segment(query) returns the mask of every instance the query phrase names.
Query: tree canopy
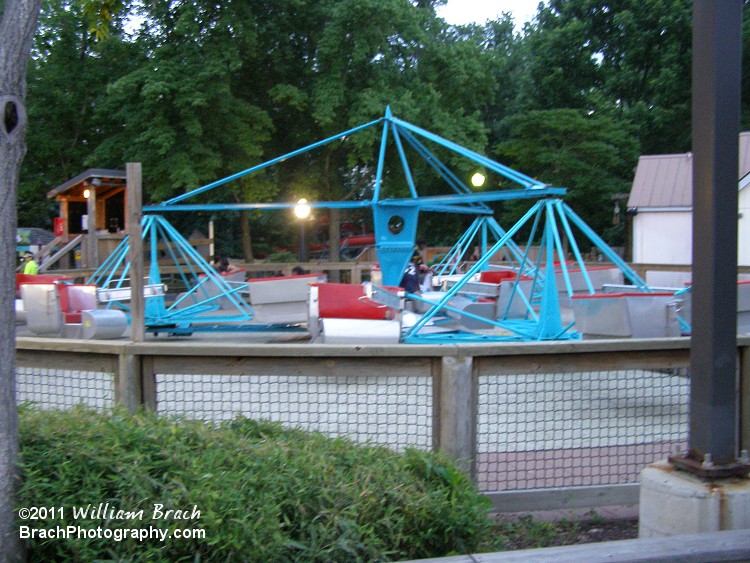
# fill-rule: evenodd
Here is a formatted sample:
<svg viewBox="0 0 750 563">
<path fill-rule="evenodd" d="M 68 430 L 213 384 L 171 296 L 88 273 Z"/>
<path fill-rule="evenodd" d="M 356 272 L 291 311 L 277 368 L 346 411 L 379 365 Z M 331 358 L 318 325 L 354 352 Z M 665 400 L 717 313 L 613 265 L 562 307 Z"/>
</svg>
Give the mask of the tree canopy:
<svg viewBox="0 0 750 563">
<path fill-rule="evenodd" d="M 589 224 L 616 243 L 619 235 L 610 232 L 613 194 L 627 192 L 639 154 L 682 152 L 690 149 L 690 90 L 691 2 L 687 0 L 552 0 L 540 5 L 535 18 L 516 34 L 509 15 L 483 25 L 451 26 L 435 15 L 441 0 L 260 0 L 256 2 L 188 0 L 149 3 L 103 0 L 98 13 L 115 13 L 104 33 L 76 0 L 46 0 L 29 73 L 30 152 L 22 171 L 18 215 L 23 224 L 45 227 L 51 220 L 45 192 L 88 167 L 121 167 L 128 161 L 143 162 L 145 201 L 158 202 L 381 116 L 388 104 L 398 116 L 550 184 L 570 187 L 569 202 Z M 200 200 L 251 201 L 306 198 L 343 199 L 366 195 L 375 171 L 379 132 L 375 128 L 207 194 Z M 387 166 L 386 179 L 397 189 L 406 189 L 396 159 Z M 470 176 L 473 166 L 441 153 L 460 176 Z M 426 218 L 422 228 L 439 233 L 451 220 Z M 427 178 L 431 171 L 417 163 L 413 171 L 416 178 Z M 247 230 L 260 219 L 246 213 L 240 222 Z M 239 241 L 239 227 L 226 225 L 234 230 L 228 241 Z M 750 119 L 750 101 L 744 98 L 743 116 Z"/>
</svg>

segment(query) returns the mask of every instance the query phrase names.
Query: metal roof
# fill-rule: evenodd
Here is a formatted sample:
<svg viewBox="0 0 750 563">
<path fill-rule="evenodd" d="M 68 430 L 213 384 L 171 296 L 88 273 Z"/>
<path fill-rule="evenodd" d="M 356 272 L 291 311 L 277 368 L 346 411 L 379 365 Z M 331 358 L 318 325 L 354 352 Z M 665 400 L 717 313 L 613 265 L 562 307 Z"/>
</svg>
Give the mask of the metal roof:
<svg viewBox="0 0 750 563">
<path fill-rule="evenodd" d="M 646 155 L 640 156 L 628 201 L 628 208 L 692 208 L 692 196 L 693 186 L 692 177 L 693 153 L 659 155 Z M 750 132 L 741 132 L 739 138 L 739 162 L 738 179 L 745 177 L 750 171 Z"/>
<path fill-rule="evenodd" d="M 47 194 L 49 200 L 77 186 L 83 182 L 91 179 L 98 178 L 103 181 L 112 180 L 117 180 L 117 184 L 124 184 L 126 177 L 126 172 L 121 170 L 97 169 L 89 169 L 75 177 L 49 191 Z"/>
</svg>

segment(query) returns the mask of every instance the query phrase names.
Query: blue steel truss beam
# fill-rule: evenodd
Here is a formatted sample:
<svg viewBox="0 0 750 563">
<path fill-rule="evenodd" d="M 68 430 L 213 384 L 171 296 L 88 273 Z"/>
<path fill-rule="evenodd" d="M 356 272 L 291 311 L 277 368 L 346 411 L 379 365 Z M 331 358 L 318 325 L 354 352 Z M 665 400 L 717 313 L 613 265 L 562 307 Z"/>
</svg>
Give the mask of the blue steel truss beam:
<svg viewBox="0 0 750 563">
<path fill-rule="evenodd" d="M 415 198 L 419 197 L 416 188 L 411 172 L 408 160 L 406 156 L 398 130 L 392 126 L 391 129 L 404 172 L 411 195 Z"/>
<path fill-rule="evenodd" d="M 546 187 L 547 185 L 537 180 L 501 164 L 449 140 L 443 138 L 428 131 L 394 117 L 388 119 L 393 123 L 422 137 L 436 143 L 489 169 L 529 189 L 540 187 Z"/>
<path fill-rule="evenodd" d="M 359 209 L 368 208 L 379 203 L 393 205 L 400 205 L 415 206 L 426 211 L 439 211 L 439 206 L 452 205 L 467 205 L 472 203 L 540 198 L 556 195 L 565 195 L 566 188 L 548 187 L 516 190 L 504 190 L 466 194 L 453 194 L 429 196 L 421 196 L 417 198 L 394 198 L 382 199 L 376 203 L 369 201 L 335 201 L 313 202 L 307 203 L 312 209 Z M 268 202 L 266 203 L 243 203 L 185 204 L 155 205 L 143 207 L 144 212 L 212 211 L 241 210 L 274 210 L 295 209 L 297 202 Z M 460 211 L 472 214 L 488 212 L 483 208 L 473 208 L 467 207 L 462 210 L 455 208 L 446 210 L 453 212 Z"/>
<path fill-rule="evenodd" d="M 282 162 L 333 142 L 378 124 L 382 122 L 385 118 L 380 118 L 351 129 L 283 155 L 211 183 L 171 199 L 159 204 L 158 210 L 163 211 L 162 207 L 171 205 L 206 192 L 240 178 Z"/>
<path fill-rule="evenodd" d="M 393 129 L 401 134 L 428 165 L 435 170 L 440 177 L 457 193 L 469 194 L 473 192 L 435 155 L 415 137 L 408 130 L 400 131 L 397 126 L 393 125 Z M 476 203 L 472 201 L 471 205 L 485 209 L 489 212 L 490 208 L 483 202 Z"/>
</svg>

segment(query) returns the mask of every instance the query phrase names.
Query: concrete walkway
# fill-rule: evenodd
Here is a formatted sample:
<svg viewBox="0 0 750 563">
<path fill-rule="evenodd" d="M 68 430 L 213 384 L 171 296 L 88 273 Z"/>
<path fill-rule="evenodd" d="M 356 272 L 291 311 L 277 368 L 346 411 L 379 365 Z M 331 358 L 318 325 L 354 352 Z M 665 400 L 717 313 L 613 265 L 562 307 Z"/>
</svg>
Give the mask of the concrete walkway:
<svg viewBox="0 0 750 563">
<path fill-rule="evenodd" d="M 422 563 L 428 562 L 443 563 L 526 563 L 530 562 L 551 563 L 620 563 L 653 562 L 698 563 L 732 561 L 750 561 L 750 530 L 735 530 L 712 533 L 616 541 L 537 549 L 522 550 L 418 560 Z"/>
</svg>

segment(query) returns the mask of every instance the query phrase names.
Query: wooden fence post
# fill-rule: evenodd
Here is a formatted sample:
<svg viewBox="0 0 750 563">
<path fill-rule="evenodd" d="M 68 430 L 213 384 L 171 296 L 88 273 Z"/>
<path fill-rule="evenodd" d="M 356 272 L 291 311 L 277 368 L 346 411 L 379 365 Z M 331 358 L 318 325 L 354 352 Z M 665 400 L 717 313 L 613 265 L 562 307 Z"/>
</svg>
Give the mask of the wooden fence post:
<svg viewBox="0 0 750 563">
<path fill-rule="evenodd" d="M 438 414 L 436 422 L 437 446 L 441 450 L 458 461 L 459 467 L 469 473 L 473 479 L 475 475 L 477 400 L 477 389 L 473 366 L 473 358 L 469 356 L 443 356 L 441 360 L 438 378 L 439 389 L 437 390 Z"/>
<path fill-rule="evenodd" d="M 141 360 L 140 356 L 131 354 L 127 352 L 122 352 L 118 357 L 117 373 L 115 384 L 115 402 L 126 407 L 129 410 L 133 411 L 141 407 L 142 403 L 141 368 Z"/>
<path fill-rule="evenodd" d="M 142 215 L 142 172 L 140 163 L 127 163 L 126 167 L 127 189 L 127 228 L 129 244 L 128 260 L 130 264 L 131 310 L 130 328 L 131 332 L 131 342 L 143 342 L 145 338 L 143 281 L 144 271 L 142 229 L 141 225 Z"/>
</svg>

